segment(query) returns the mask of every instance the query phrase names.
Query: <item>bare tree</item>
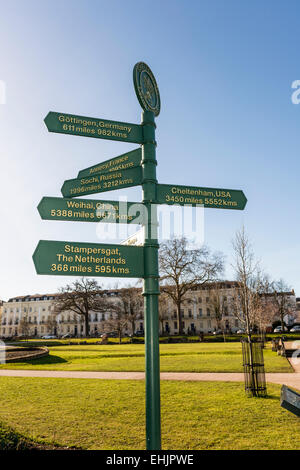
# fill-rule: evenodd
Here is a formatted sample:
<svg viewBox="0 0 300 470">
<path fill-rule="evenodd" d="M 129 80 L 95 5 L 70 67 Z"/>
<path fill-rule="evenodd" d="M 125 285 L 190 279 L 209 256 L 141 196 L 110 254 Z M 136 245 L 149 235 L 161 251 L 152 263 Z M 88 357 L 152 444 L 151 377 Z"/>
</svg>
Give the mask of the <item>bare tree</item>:
<svg viewBox="0 0 300 470">
<path fill-rule="evenodd" d="M 65 311 L 70 311 L 83 317 L 85 322 L 85 332 L 86 336 L 89 336 L 89 313 L 94 312 L 105 312 L 107 308 L 108 303 L 105 297 L 106 291 L 102 290 L 101 286 L 94 280 L 86 278 L 82 278 L 69 285 L 61 288 L 59 293 L 53 302 L 55 315 Z"/>
<path fill-rule="evenodd" d="M 222 290 L 223 285 L 220 283 L 216 283 L 216 285 L 212 288 L 211 292 L 210 301 L 210 306 L 213 312 L 213 315 L 216 321 L 217 327 L 222 333 L 224 341 L 225 343 L 226 341 L 225 328 L 226 330 L 225 318 L 228 314 L 228 305 L 226 296 L 223 295 Z"/>
<path fill-rule="evenodd" d="M 249 362 L 251 378 L 251 392 L 254 397 L 257 392 L 255 384 L 257 383 L 257 375 L 254 362 L 253 351 L 252 329 L 257 321 L 259 312 L 262 312 L 263 305 L 262 304 L 263 295 L 266 288 L 265 283 L 265 278 L 260 269 L 259 264 L 255 259 L 253 250 L 250 242 L 245 233 L 244 227 L 242 230 L 237 232 L 233 244 L 234 253 L 235 257 L 233 265 L 237 283 L 236 293 L 232 302 L 233 312 L 236 316 L 244 325 L 248 339 L 249 349 Z"/>
<path fill-rule="evenodd" d="M 18 333 L 20 336 L 24 336 L 25 339 L 29 339 L 28 338 L 30 334 L 30 324 L 27 315 L 25 316 L 23 316 L 20 321 L 18 327 Z"/>
<path fill-rule="evenodd" d="M 280 319 L 281 324 L 282 332 L 284 332 L 284 325 L 285 327 L 284 317 L 288 315 L 294 315 L 295 313 L 292 306 L 290 302 L 290 295 L 292 294 L 290 286 L 288 286 L 282 278 L 278 281 L 273 283 L 273 301 L 275 306 L 276 314 Z"/>
<path fill-rule="evenodd" d="M 127 329 L 128 323 L 128 318 L 121 305 L 120 304 L 116 304 L 112 307 L 112 311 L 110 313 L 109 318 L 105 320 L 104 326 L 104 330 L 107 332 L 116 332 L 118 335 L 119 340 L 119 344 L 121 344 L 123 335 L 125 330 Z"/>
<path fill-rule="evenodd" d="M 136 320 L 142 315 L 143 311 L 143 299 L 140 288 L 127 286 L 129 287 L 120 289 L 118 297 L 119 302 L 119 306 L 118 308 L 122 310 L 124 315 L 127 319 L 127 323 L 131 325 L 132 334 L 134 334 L 136 329 Z"/>
<path fill-rule="evenodd" d="M 53 335 L 54 334 L 56 333 L 57 324 L 56 315 L 57 314 L 53 313 L 47 317 L 46 326 L 49 333 Z"/>
<path fill-rule="evenodd" d="M 179 334 L 183 334 L 183 328 L 181 308 L 182 303 L 188 291 L 199 285 L 202 285 L 212 280 L 216 280 L 223 270 L 223 258 L 219 253 L 211 254 L 209 249 L 204 246 L 200 248 L 188 249 L 188 240 L 184 237 L 180 238 L 174 238 L 160 245 L 159 258 L 161 287 L 161 291 L 168 295 L 172 299 L 176 306 L 177 312 L 177 318 L 179 326 Z"/>
<path fill-rule="evenodd" d="M 160 296 L 159 297 L 159 321 L 161 324 L 161 330 L 162 334 L 163 334 L 165 330 L 164 326 L 165 326 L 164 322 L 168 319 L 169 315 L 169 298 L 166 293 L 162 292 Z"/>
<path fill-rule="evenodd" d="M 260 270 L 259 263 L 255 260 L 253 250 L 250 242 L 245 232 L 244 227 L 242 230 L 237 232 L 233 241 L 234 259 L 232 266 L 234 270 L 237 283 L 236 291 L 235 295 L 232 299 L 232 310 L 234 314 L 244 326 L 249 342 L 251 342 L 251 332 L 255 324 L 256 314 L 261 304 L 262 284 L 263 277 Z"/>
<path fill-rule="evenodd" d="M 257 308 L 255 319 L 256 324 L 259 330 L 263 343 L 265 342 L 265 338 L 267 327 L 273 323 L 276 312 L 276 308 L 273 301 L 270 301 L 270 296 L 262 293 L 260 302 Z"/>
</svg>

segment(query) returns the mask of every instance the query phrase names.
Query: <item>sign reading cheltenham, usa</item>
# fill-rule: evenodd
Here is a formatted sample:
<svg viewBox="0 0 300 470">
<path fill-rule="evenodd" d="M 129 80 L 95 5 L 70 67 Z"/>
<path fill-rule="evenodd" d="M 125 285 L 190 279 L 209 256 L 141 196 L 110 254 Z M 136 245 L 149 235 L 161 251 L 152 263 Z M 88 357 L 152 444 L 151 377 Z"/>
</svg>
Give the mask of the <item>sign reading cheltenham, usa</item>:
<svg viewBox="0 0 300 470">
<path fill-rule="evenodd" d="M 197 187 L 173 185 L 157 184 L 157 195 L 158 203 L 162 204 L 191 205 L 202 205 L 205 207 L 227 209 L 243 210 L 246 204 L 247 200 L 243 192 L 239 190 L 219 189 L 213 188 Z"/>
<path fill-rule="evenodd" d="M 54 241 L 40 240 L 32 257 L 38 274 L 53 275 L 64 275 L 114 277 L 139 277 L 144 277 L 143 247 L 137 247 L 108 244 L 99 244 L 61 241 Z"/>
<path fill-rule="evenodd" d="M 83 178 L 73 179 L 65 181 L 61 189 L 62 193 L 64 197 L 73 197 L 108 191 L 139 185 L 142 183 L 142 171 L 141 167 L 137 167 L 129 169 L 97 174 L 93 176 Z"/>
<path fill-rule="evenodd" d="M 72 199 L 53 197 L 43 197 L 38 206 L 38 210 L 42 219 L 47 220 L 74 221 L 97 222 L 101 221 L 107 223 L 134 223 L 139 224 L 143 223 L 142 218 L 143 210 L 142 203 L 119 201 L 84 199 Z"/>
<path fill-rule="evenodd" d="M 95 118 L 86 117 L 68 114 L 53 112 L 49 112 L 44 121 L 50 133 L 51 132 L 69 134 L 80 136 L 90 137 L 113 140 L 142 144 L 143 142 L 143 134 L 141 125 Z"/>
</svg>

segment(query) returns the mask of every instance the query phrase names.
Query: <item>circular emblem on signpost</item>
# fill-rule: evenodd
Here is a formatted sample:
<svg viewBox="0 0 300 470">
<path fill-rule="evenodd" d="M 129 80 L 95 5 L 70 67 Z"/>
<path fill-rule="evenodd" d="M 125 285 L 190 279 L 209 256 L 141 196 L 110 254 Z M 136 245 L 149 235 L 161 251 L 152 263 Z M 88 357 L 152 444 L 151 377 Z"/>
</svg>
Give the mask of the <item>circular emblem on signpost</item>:
<svg viewBox="0 0 300 470">
<path fill-rule="evenodd" d="M 160 97 L 158 87 L 154 76 L 152 72 L 148 66 L 143 62 L 139 62 L 134 66 L 133 75 L 134 85 L 137 97 L 139 102 L 141 106 L 144 110 L 152 111 L 156 117 L 160 112 Z"/>
</svg>

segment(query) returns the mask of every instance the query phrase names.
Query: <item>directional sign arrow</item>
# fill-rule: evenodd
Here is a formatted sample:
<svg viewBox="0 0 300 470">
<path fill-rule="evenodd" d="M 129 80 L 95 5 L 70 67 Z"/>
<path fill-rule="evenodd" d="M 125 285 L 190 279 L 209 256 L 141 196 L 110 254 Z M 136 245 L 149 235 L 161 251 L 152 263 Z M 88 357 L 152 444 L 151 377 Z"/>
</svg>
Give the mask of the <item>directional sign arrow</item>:
<svg viewBox="0 0 300 470">
<path fill-rule="evenodd" d="M 69 221 L 92 222 L 119 223 L 123 223 L 144 224 L 144 208 L 143 204 L 134 202 L 102 200 L 84 199 L 72 199 L 52 197 L 43 197 L 38 206 L 39 213 L 42 219 L 47 220 Z"/>
<path fill-rule="evenodd" d="M 79 171 L 78 178 L 81 178 L 93 175 L 96 173 L 102 173 L 132 168 L 140 165 L 142 158 L 142 152 L 141 147 L 130 152 L 126 153 L 114 158 L 102 162 L 98 164 Z"/>
<path fill-rule="evenodd" d="M 113 140 L 143 144 L 143 133 L 142 126 L 135 124 L 81 116 L 55 112 L 49 112 L 44 121 L 49 132 L 61 133 L 81 136 L 90 137 Z"/>
<path fill-rule="evenodd" d="M 63 241 L 54 241 L 40 240 L 33 255 L 33 260 L 37 274 L 51 275 L 80 276 L 122 277 L 135 277 L 139 278 L 144 276 L 144 248 L 128 246 L 108 244 L 99 244 Z"/>
<path fill-rule="evenodd" d="M 243 210 L 247 202 L 246 198 L 242 190 L 237 190 L 212 188 L 185 186 L 173 185 L 157 184 L 157 200 L 159 204 L 194 205 L 192 206 L 201 205 L 210 208 L 228 209 Z"/>
<path fill-rule="evenodd" d="M 65 181 L 61 189 L 61 191 L 64 197 L 74 197 L 115 190 L 142 184 L 142 171 L 141 167 L 136 167 L 130 169 L 98 174 L 85 178 L 73 179 Z"/>
</svg>

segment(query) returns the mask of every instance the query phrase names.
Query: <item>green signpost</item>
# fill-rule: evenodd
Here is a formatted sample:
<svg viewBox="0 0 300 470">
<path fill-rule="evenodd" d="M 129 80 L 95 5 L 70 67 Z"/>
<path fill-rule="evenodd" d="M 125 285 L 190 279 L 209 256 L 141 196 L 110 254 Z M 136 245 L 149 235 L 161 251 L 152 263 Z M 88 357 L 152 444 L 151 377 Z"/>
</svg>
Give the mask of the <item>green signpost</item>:
<svg viewBox="0 0 300 470">
<path fill-rule="evenodd" d="M 40 241 L 33 256 L 36 271 L 40 274 L 118 277 L 138 277 L 143 279 L 145 340 L 146 416 L 146 445 L 148 450 L 159 450 L 161 445 L 160 400 L 159 333 L 158 301 L 159 289 L 157 218 L 157 204 L 201 205 L 205 207 L 244 210 L 247 200 L 243 192 L 236 190 L 158 184 L 156 176 L 156 162 L 155 118 L 160 112 L 160 96 L 156 81 L 149 67 L 142 61 L 135 65 L 133 72 L 134 86 L 138 100 L 143 109 L 141 125 L 133 124 L 61 113 L 50 112 L 45 119 L 48 130 L 52 132 L 122 141 L 141 144 L 140 148 L 80 171 L 77 178 L 65 181 L 62 190 L 63 198 L 43 198 L 38 207 L 41 217 L 48 220 L 97 221 L 108 216 L 105 222 L 118 222 L 129 223 L 131 209 L 135 203 L 128 203 L 127 212 L 120 209 L 115 201 L 101 201 L 86 199 L 69 199 L 74 197 L 135 186 L 142 185 L 143 199 L 141 204 L 142 220 L 138 217 L 139 223 L 143 224 L 144 243 L 142 247 L 122 245 L 112 245 L 56 241 Z"/>
<path fill-rule="evenodd" d="M 132 168 L 141 165 L 142 153 L 141 147 L 137 149 L 106 161 L 100 163 L 96 165 L 92 166 L 80 171 L 79 172 L 77 177 L 80 178 L 91 176 L 97 173 L 101 173 L 112 172 Z"/>
<path fill-rule="evenodd" d="M 84 199 L 73 199 L 53 197 L 43 197 L 38 206 L 39 213 L 42 219 L 47 220 L 75 221 L 94 222 L 104 221 L 106 223 L 132 223 L 141 224 L 142 210 L 141 203 L 131 202 L 119 201 Z"/>
<path fill-rule="evenodd" d="M 81 178 L 73 179 L 65 181 L 61 189 L 62 193 L 64 197 L 74 197 L 115 190 L 133 186 L 142 185 L 142 171 L 141 166 L 124 170 L 118 170 L 114 172 L 110 172 L 95 174 L 92 176 Z"/>
<path fill-rule="evenodd" d="M 159 184 L 157 187 L 157 200 L 159 204 L 194 205 L 203 205 L 204 207 L 226 209 L 230 209 L 243 210 L 246 204 L 247 200 L 243 192 L 243 191 L 236 190 L 209 188 L 185 186 Z"/>
</svg>

